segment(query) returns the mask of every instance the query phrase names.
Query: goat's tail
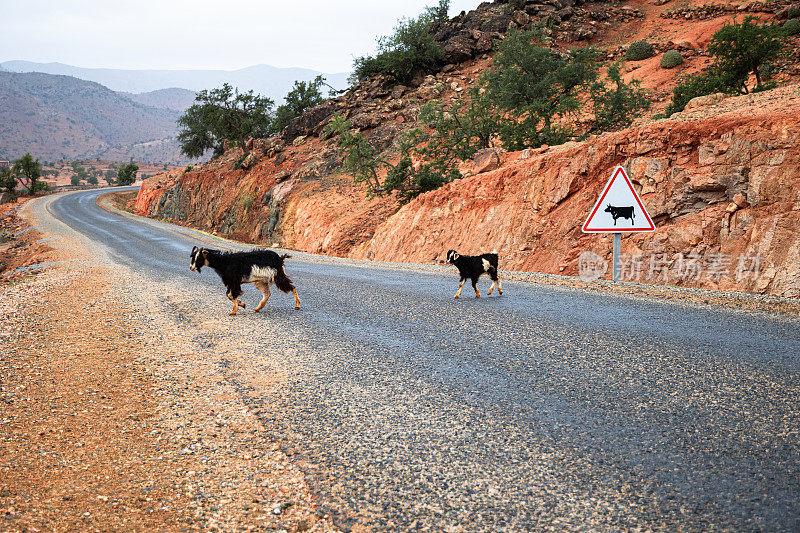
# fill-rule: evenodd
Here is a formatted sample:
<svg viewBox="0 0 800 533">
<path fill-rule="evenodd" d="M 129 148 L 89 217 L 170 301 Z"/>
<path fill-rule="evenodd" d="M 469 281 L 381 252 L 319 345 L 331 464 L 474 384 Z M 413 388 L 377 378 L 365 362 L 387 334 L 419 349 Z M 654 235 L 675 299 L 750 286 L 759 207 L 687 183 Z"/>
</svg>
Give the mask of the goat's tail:
<svg viewBox="0 0 800 533">
<path fill-rule="evenodd" d="M 487 272 L 492 280 L 496 281 L 498 278 L 499 258 L 496 250 L 491 253 L 486 255 L 489 262 L 490 266 Z"/>
<path fill-rule="evenodd" d="M 289 254 L 284 254 L 280 256 L 282 260 L 293 257 Z"/>
<path fill-rule="evenodd" d="M 287 276 L 284 270 L 282 265 L 276 274 L 274 281 L 278 289 L 285 293 L 289 293 L 295 290 L 295 288 L 291 281 Z"/>
</svg>

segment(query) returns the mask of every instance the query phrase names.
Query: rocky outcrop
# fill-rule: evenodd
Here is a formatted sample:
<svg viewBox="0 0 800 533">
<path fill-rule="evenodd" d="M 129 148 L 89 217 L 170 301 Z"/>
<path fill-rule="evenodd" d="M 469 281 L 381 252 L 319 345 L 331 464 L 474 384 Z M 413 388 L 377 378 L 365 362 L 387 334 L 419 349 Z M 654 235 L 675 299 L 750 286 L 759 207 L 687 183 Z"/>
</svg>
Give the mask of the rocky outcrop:
<svg viewBox="0 0 800 533">
<path fill-rule="evenodd" d="M 577 275 L 580 252 L 591 251 L 610 261 L 610 237 L 583 234 L 580 227 L 616 164 L 626 166 L 658 228 L 655 233 L 626 235 L 623 239 L 623 254 L 628 258 L 629 280 L 747 291 L 800 297 L 800 165 L 800 120 L 782 106 L 754 115 L 739 112 L 695 121 L 682 117 L 554 148 L 507 154 L 502 168 L 451 183 L 404 206 L 377 229 L 373 238 L 357 247 L 348 255 L 379 260 L 423 262 L 442 261 L 446 250 L 453 248 L 469 253 L 498 249 L 506 269 Z M 800 100 L 796 95 L 784 106 L 796 110 Z M 693 269 L 686 269 L 690 257 Z"/>
</svg>

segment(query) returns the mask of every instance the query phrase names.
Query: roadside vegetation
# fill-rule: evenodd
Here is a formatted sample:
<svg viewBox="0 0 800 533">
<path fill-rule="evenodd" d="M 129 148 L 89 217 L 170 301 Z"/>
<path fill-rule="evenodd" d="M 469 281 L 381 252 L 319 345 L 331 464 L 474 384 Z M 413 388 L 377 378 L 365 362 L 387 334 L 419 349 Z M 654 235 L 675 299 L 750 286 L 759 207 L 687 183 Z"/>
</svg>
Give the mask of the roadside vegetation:
<svg viewBox="0 0 800 533">
<path fill-rule="evenodd" d="M 374 56 L 362 56 L 355 59 L 351 78 L 351 82 L 355 83 L 376 75 L 387 75 L 399 83 L 409 82 L 418 72 L 428 72 L 442 65 L 444 54 L 430 31 L 431 23 L 447 19 L 450 0 L 441 0 L 436 6 L 427 8 L 418 18 L 404 18 L 399 21 L 392 35 L 378 37 L 378 53 Z"/>
<path fill-rule="evenodd" d="M 778 58 L 786 51 L 785 40 L 791 33 L 792 29 L 773 24 L 760 24 L 753 15 L 745 17 L 741 22 L 734 21 L 724 26 L 714 34 L 708 46 L 708 50 L 715 62 L 703 73 L 687 77 L 674 88 L 672 101 L 663 114 L 668 117 L 675 113 L 682 111 L 691 99 L 719 92 L 730 94 L 746 94 L 770 89 L 776 86 L 775 82 L 769 80 L 771 68 L 770 63 Z M 754 77 L 755 85 L 748 87 L 750 77 Z"/>
<path fill-rule="evenodd" d="M 225 83 L 221 88 L 199 91 L 195 102 L 178 120 L 179 131 L 178 140 L 183 154 L 191 158 L 199 158 L 211 150 L 215 158 L 224 152 L 226 140 L 244 151 L 244 157 L 248 154 L 246 139 L 265 137 L 279 133 L 294 120 L 307 110 L 322 103 L 327 99 L 322 93 L 322 87 L 328 87 L 331 95 L 337 92 L 327 84 L 323 76 L 318 76 L 310 82 L 295 81 L 293 88 L 287 93 L 284 103 L 275 109 L 273 99 L 254 94 L 253 90 L 243 93 Z"/>
<path fill-rule="evenodd" d="M 341 116 L 335 116 L 328 127 L 329 134 L 338 135 L 338 144 L 344 155 L 343 168 L 354 176 L 356 183 L 366 183 L 371 193 L 377 195 L 395 193 L 402 204 L 424 192 L 435 189 L 461 176 L 457 166 L 483 149 L 497 147 L 513 150 L 559 144 L 570 140 L 583 138 L 588 133 L 625 127 L 639 114 L 650 106 L 637 81 L 626 83 L 622 80 L 619 63 L 608 65 L 605 76 L 600 75 L 601 64 L 597 51 L 589 46 L 562 53 L 549 47 L 543 31 L 539 28 L 528 32 L 512 31 L 497 46 L 494 64 L 468 92 L 467 97 L 449 105 L 434 100 L 421 107 L 419 126 L 405 133 L 396 145 L 397 153 L 392 156 L 378 154 L 360 132 L 352 132 L 350 123 Z"/>
<path fill-rule="evenodd" d="M 42 166 L 38 158 L 34 159 L 30 153 L 26 153 L 23 157 L 16 159 L 11 167 L 0 167 L 0 187 L 14 199 L 16 196 L 17 185 L 23 187 L 26 194 L 30 195 L 49 190 L 49 185 L 44 181 L 40 179 L 42 175 Z"/>
</svg>

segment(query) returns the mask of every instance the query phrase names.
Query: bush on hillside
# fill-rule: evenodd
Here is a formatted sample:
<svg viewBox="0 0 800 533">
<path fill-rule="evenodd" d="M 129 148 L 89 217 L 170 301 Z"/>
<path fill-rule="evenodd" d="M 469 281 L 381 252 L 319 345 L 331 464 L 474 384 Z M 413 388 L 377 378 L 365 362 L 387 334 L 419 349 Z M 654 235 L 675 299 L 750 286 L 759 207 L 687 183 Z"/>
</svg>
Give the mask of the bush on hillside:
<svg viewBox="0 0 800 533">
<path fill-rule="evenodd" d="M 670 50 L 665 53 L 662 57 L 660 63 L 660 67 L 668 69 L 673 68 L 683 63 L 684 59 L 682 55 L 676 50 Z"/>
<path fill-rule="evenodd" d="M 182 153 L 191 158 L 201 157 L 208 149 L 213 149 L 215 157 L 224 153 L 224 140 L 227 139 L 248 153 L 246 142 L 248 138 L 267 137 L 271 130 L 273 119 L 273 101 L 269 98 L 254 94 L 252 90 L 243 94 L 225 82 L 221 88 L 200 91 L 195 98 L 196 103 L 189 107 L 178 120 L 179 131 L 178 138 Z"/>
<path fill-rule="evenodd" d="M 446 13 L 449 6 L 449 0 L 442 0 L 437 8 L 427 8 L 425 12 L 415 19 L 401 19 L 391 36 L 384 36 L 378 39 L 378 54 L 374 56 L 363 56 L 355 59 L 351 82 L 359 82 L 372 76 L 384 74 L 401 83 L 408 83 L 418 72 L 428 72 L 440 66 L 443 60 L 443 52 L 430 31 L 431 24 L 442 17 L 442 13 Z"/>
<path fill-rule="evenodd" d="M 285 103 L 279 106 L 276 111 L 276 115 L 272 127 L 273 133 L 279 133 L 291 122 L 296 118 L 303 114 L 306 110 L 323 103 L 325 99 L 320 90 L 323 85 L 327 85 L 323 76 L 319 75 L 312 81 L 307 82 L 303 81 L 295 81 L 293 89 L 289 91 L 285 99 Z"/>
<path fill-rule="evenodd" d="M 655 54 L 655 51 L 653 45 L 646 41 L 642 40 L 631 43 L 626 52 L 626 59 L 630 61 L 638 61 L 650 58 Z"/>
<path fill-rule="evenodd" d="M 791 36 L 795 35 L 800 33 L 800 19 L 794 18 L 787 21 L 783 24 L 783 29 L 786 35 Z"/>
<path fill-rule="evenodd" d="M 714 59 L 714 64 L 704 73 L 687 78 L 673 89 L 673 99 L 665 111 L 667 116 L 683 110 L 688 101 L 695 97 L 702 96 L 718 92 L 746 94 L 765 90 L 774 86 L 774 82 L 764 84 L 765 75 L 770 70 L 764 66 L 782 54 L 785 48 L 783 41 L 787 36 L 784 28 L 770 24 L 757 24 L 754 16 L 747 16 L 741 23 L 733 22 L 724 26 L 713 35 L 708 47 L 708 51 Z M 748 88 L 747 83 L 751 74 L 755 74 L 756 86 Z"/>
<path fill-rule="evenodd" d="M 793 5 L 789 7 L 788 14 L 788 18 L 793 19 L 799 17 L 800 17 L 800 5 Z"/>
</svg>

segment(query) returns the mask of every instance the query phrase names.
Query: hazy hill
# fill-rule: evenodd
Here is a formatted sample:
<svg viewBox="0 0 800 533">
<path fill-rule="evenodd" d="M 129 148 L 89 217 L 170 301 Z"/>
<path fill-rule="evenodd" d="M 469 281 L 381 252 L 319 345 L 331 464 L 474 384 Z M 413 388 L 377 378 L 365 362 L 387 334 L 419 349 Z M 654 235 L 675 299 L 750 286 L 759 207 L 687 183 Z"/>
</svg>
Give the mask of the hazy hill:
<svg viewBox="0 0 800 533">
<path fill-rule="evenodd" d="M 99 84 L 67 76 L 33 73 L 0 72 L 0 158 L 17 158 L 27 151 L 45 160 L 87 158 L 126 160 L 132 157 L 137 160 L 180 164 L 187 160 L 180 156 L 176 139 L 176 121 L 180 113 L 173 110 L 150 107 L 133 101 Z"/>
<path fill-rule="evenodd" d="M 279 102 L 291 88 L 295 80 L 311 80 L 319 74 L 323 74 L 329 84 L 338 89 L 346 88 L 348 73 L 325 74 L 313 70 L 298 68 L 279 68 L 266 65 L 257 65 L 233 71 L 215 70 L 130 70 L 95 68 L 81 68 L 59 63 L 39 63 L 24 61 L 8 61 L 0 64 L 0 67 L 13 72 L 39 72 L 51 74 L 67 75 L 99 83 L 113 90 L 131 93 L 140 93 L 171 88 L 181 88 L 194 91 L 218 87 L 226 82 L 242 90 L 252 90 L 259 94 L 267 96 Z"/>
<path fill-rule="evenodd" d="M 180 112 L 183 112 L 195 102 L 196 93 L 187 89 L 177 88 L 167 88 L 138 94 L 123 92 L 118 93 L 125 97 L 146 106 L 152 107 L 169 109 Z"/>
</svg>

